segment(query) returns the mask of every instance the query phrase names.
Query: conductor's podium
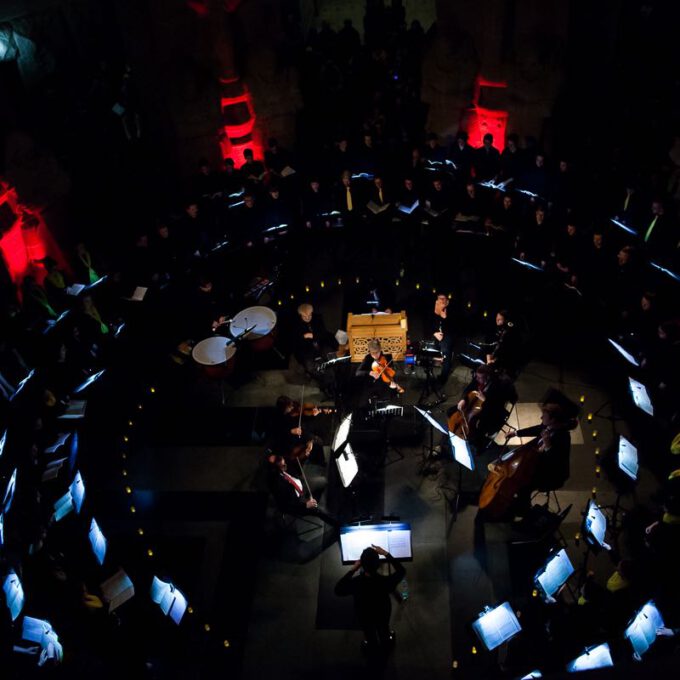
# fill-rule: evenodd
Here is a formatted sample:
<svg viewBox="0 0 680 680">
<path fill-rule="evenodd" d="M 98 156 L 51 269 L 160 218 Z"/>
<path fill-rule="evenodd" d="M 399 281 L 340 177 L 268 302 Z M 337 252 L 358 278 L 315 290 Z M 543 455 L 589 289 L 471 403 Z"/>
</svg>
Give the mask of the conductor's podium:
<svg viewBox="0 0 680 680">
<path fill-rule="evenodd" d="M 392 355 L 394 361 L 400 361 L 404 359 L 407 347 L 407 335 L 408 327 L 406 313 L 402 311 L 397 313 L 357 314 L 348 313 L 347 329 L 349 348 L 352 363 L 361 362 L 368 352 L 368 342 L 375 339 L 380 341 L 384 353 Z"/>
</svg>

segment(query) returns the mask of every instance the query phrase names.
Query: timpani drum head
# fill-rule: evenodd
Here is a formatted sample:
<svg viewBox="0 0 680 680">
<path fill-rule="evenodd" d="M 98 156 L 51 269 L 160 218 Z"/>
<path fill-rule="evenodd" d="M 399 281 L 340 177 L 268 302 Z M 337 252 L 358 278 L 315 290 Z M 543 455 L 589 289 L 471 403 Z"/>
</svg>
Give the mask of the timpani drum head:
<svg viewBox="0 0 680 680">
<path fill-rule="evenodd" d="M 244 337 L 248 340 L 256 340 L 264 337 L 270 334 L 276 325 L 277 321 L 276 313 L 272 309 L 262 306 L 254 306 L 245 309 L 238 313 L 233 319 L 230 325 L 230 331 L 233 337 L 238 338 L 248 328 L 255 326 L 253 330 Z"/>
<path fill-rule="evenodd" d="M 236 354 L 236 347 L 231 340 L 223 337 L 211 337 L 201 341 L 195 345 L 192 351 L 192 356 L 196 363 L 206 366 L 216 366 L 227 362 Z"/>
</svg>

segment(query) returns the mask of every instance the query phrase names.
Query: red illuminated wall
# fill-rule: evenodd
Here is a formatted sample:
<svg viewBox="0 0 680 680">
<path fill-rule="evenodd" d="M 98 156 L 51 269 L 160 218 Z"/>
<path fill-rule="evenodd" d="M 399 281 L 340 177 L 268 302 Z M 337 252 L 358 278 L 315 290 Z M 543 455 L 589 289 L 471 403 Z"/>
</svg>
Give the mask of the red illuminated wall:
<svg viewBox="0 0 680 680">
<path fill-rule="evenodd" d="M 12 279 L 19 290 L 23 279 L 28 274 L 35 276 L 40 283 L 46 274 L 43 266 L 34 263 L 48 255 L 54 258 L 63 269 L 66 265 L 60 250 L 50 235 L 43 218 L 39 210 L 30 210 L 19 203 L 15 189 L 10 187 L 7 183 L 0 180 L 0 208 L 7 205 L 14 214 L 15 218 L 11 226 L 0 238 L 0 251 Z"/>
<path fill-rule="evenodd" d="M 220 79 L 222 94 L 220 102 L 223 126 L 220 138 L 221 153 L 223 158 L 232 158 L 237 168 L 244 164 L 243 151 L 248 148 L 252 149 L 256 159 L 262 159 L 263 153 L 263 148 L 255 127 L 256 117 L 250 93 L 246 85 L 238 78 Z"/>
<path fill-rule="evenodd" d="M 473 106 L 465 111 L 461 127 L 469 134 L 469 143 L 474 147 L 481 147 L 484 134 L 491 133 L 494 138 L 493 146 L 502 151 L 504 147 L 508 121 L 508 112 L 504 110 L 489 109 L 479 106 L 479 101 L 482 88 L 507 88 L 507 84 L 503 82 L 486 80 L 482 76 L 478 76 L 475 85 L 475 91 L 473 99 Z"/>
</svg>

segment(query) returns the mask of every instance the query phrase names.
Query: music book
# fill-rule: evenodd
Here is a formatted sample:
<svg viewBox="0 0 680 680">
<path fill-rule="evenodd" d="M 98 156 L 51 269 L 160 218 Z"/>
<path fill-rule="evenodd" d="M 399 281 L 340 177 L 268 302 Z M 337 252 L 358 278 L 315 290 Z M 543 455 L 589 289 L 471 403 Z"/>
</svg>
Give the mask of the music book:
<svg viewBox="0 0 680 680">
<path fill-rule="evenodd" d="M 68 492 L 57 500 L 54 505 L 54 521 L 58 522 L 70 513 L 74 509 L 73 500 L 69 490 Z"/>
<path fill-rule="evenodd" d="M 634 236 L 638 236 L 637 231 L 628 226 L 619 220 L 615 218 L 611 218 L 611 222 L 616 226 L 628 233 Z"/>
<path fill-rule="evenodd" d="M 617 454 L 618 468 L 634 481 L 637 481 L 638 470 L 639 468 L 637 448 L 627 439 L 622 435 L 620 435 Z"/>
<path fill-rule="evenodd" d="M 543 566 L 535 575 L 534 582 L 537 584 L 545 599 L 550 598 L 559 590 L 574 572 L 574 568 L 565 550 L 562 549 L 550 556 Z"/>
<path fill-rule="evenodd" d="M 7 435 L 8 431 L 9 430 L 5 429 L 2 435 L 2 437 L 0 437 L 0 457 L 4 454 L 4 450 L 6 445 L 7 439 Z"/>
<path fill-rule="evenodd" d="M 633 400 L 636 406 L 649 415 L 654 416 L 654 409 L 646 387 L 641 383 L 629 376 L 629 385 Z"/>
<path fill-rule="evenodd" d="M 287 165 L 281 170 L 280 177 L 285 178 L 290 176 L 296 174 L 296 171 L 291 167 Z"/>
<path fill-rule="evenodd" d="M 528 261 L 513 257 L 511 260 L 529 269 L 537 271 L 544 271 L 543 268 Z"/>
<path fill-rule="evenodd" d="M 132 294 L 129 298 L 125 298 L 131 301 L 139 302 L 143 301 L 148 289 L 147 287 L 137 286 Z"/>
<path fill-rule="evenodd" d="M 374 179 L 374 175 L 370 173 L 360 172 L 362 173 L 352 174 L 351 177 L 353 179 L 364 179 L 372 181 Z"/>
<path fill-rule="evenodd" d="M 468 441 L 467 441 L 451 432 L 448 433 L 448 434 L 454 458 L 458 463 L 471 471 L 474 471 L 474 458 L 471 452 Z"/>
<path fill-rule="evenodd" d="M 12 621 L 16 620 L 23 608 L 24 602 L 24 591 L 20 580 L 14 570 L 10 570 L 4 582 L 3 587 L 7 606 L 9 610 Z"/>
<path fill-rule="evenodd" d="M 674 272 L 669 269 L 658 264 L 650 261 L 650 265 L 659 271 L 660 271 L 676 281 L 680 281 L 680 275 Z"/>
<path fill-rule="evenodd" d="M 78 394 L 83 391 L 89 386 L 95 382 L 104 374 L 106 369 L 104 369 L 91 375 L 73 390 L 73 394 Z"/>
<path fill-rule="evenodd" d="M 396 559 L 408 560 L 412 558 L 411 535 L 411 524 L 399 522 L 391 522 L 387 523 L 340 526 L 340 542 L 341 556 L 343 563 L 352 563 L 359 559 L 363 550 L 374 545 L 382 547 Z M 380 555 L 381 560 L 385 559 Z"/>
<path fill-rule="evenodd" d="M 112 612 L 124 603 L 133 597 L 135 593 L 133 584 L 128 575 L 120 568 L 116 573 L 100 585 L 104 601 L 109 605 L 108 612 Z"/>
<path fill-rule="evenodd" d="M 640 609 L 624 632 L 624 638 L 629 640 L 635 653 L 640 657 L 646 652 L 655 641 L 657 637 L 657 630 L 665 625 L 662 617 L 653 600 L 650 600 Z"/>
<path fill-rule="evenodd" d="M 107 546 L 107 541 L 100 529 L 94 517 L 91 522 L 89 533 L 88 535 L 95 557 L 100 565 L 103 564 L 105 558 Z"/>
<path fill-rule="evenodd" d="M 619 352 L 619 354 L 635 367 L 639 367 L 639 363 L 634 356 L 622 347 L 621 345 L 610 338 L 608 338 L 608 342 Z"/>
<path fill-rule="evenodd" d="M 14 496 L 16 485 L 17 472 L 17 468 L 15 468 L 12 473 L 9 479 L 5 492 L 3 499 L 2 506 L 2 513 L 7 513 L 11 506 Z"/>
<path fill-rule="evenodd" d="M 77 514 L 80 514 L 85 493 L 85 487 L 80 473 L 78 470 L 75 475 L 74 480 L 70 486 L 69 491 L 73 500 L 73 504 Z"/>
<path fill-rule="evenodd" d="M 541 671 L 539 670 L 533 670 L 521 678 L 520 680 L 531 680 L 541 678 L 543 677 Z"/>
<path fill-rule="evenodd" d="M 348 488 L 358 473 L 359 470 L 357 460 L 350 443 L 348 442 L 341 453 L 335 459 L 339 475 L 344 488 Z"/>
<path fill-rule="evenodd" d="M 607 520 L 605 515 L 593 500 L 589 500 L 587 511 L 584 521 L 584 530 L 586 539 L 590 543 L 607 549 L 610 547 L 604 542 L 607 526 Z"/>
<path fill-rule="evenodd" d="M 480 615 L 480 617 L 472 624 L 472 628 L 486 648 L 491 651 L 500 645 L 509 640 L 522 630 L 519 622 L 509 603 L 507 602 L 493 609 L 489 609 Z"/>
<path fill-rule="evenodd" d="M 151 588 L 151 598 L 155 603 L 159 605 L 164 615 L 169 616 L 178 626 L 187 608 L 187 601 L 184 595 L 171 583 L 162 581 L 158 577 L 154 576 Z"/>
<path fill-rule="evenodd" d="M 63 446 L 71 435 L 71 433 L 59 433 L 54 443 L 48 447 L 44 448 L 44 452 L 50 454 L 54 453 L 62 446 Z"/>
<path fill-rule="evenodd" d="M 567 672 L 576 672 L 590 670 L 607 667 L 613 667 L 613 662 L 609 646 L 606 642 L 586 649 L 583 654 L 568 664 L 566 668 Z"/>
<path fill-rule="evenodd" d="M 85 400 L 70 400 L 66 408 L 65 412 L 58 417 L 57 420 L 72 420 L 79 419 L 84 417 L 87 403 Z"/>
<path fill-rule="evenodd" d="M 352 412 L 350 414 L 344 417 L 337 429 L 332 442 L 332 450 L 334 453 L 344 445 L 347 443 L 352 422 Z"/>
<path fill-rule="evenodd" d="M 429 411 L 426 411 L 414 405 L 415 410 L 421 414 L 430 424 L 432 426 L 443 434 L 448 435 L 448 429 L 444 428 L 439 422 L 432 417 Z"/>
<path fill-rule="evenodd" d="M 4 516 L 1 512 L 0 515 L 0 546 L 4 545 Z"/>
<path fill-rule="evenodd" d="M 61 662 L 63 655 L 63 651 L 57 635 L 49 622 L 36 618 L 25 616 L 23 620 L 22 633 L 22 639 L 39 644 L 41 649 L 38 664 L 40 667 L 49 659 L 56 659 Z M 14 651 L 31 654 L 35 653 L 30 650 L 15 646 Z"/>
<path fill-rule="evenodd" d="M 80 292 L 85 289 L 86 285 L 77 283 L 71 285 L 66 288 L 66 292 L 68 295 L 75 296 L 79 295 Z"/>
<path fill-rule="evenodd" d="M 416 200 L 412 205 L 408 206 L 402 204 L 398 204 L 397 209 L 401 212 L 408 215 L 412 214 L 414 210 L 418 208 L 420 204 L 419 200 Z"/>
<path fill-rule="evenodd" d="M 442 215 L 448 211 L 448 208 L 445 208 L 440 211 L 438 211 L 434 209 L 429 206 L 426 206 L 424 211 L 434 218 L 436 218 Z"/>
<path fill-rule="evenodd" d="M 391 203 L 386 203 L 382 206 L 378 204 L 371 200 L 367 205 L 368 210 L 369 210 L 374 214 L 379 214 L 383 212 L 388 209 L 391 205 Z"/>
<path fill-rule="evenodd" d="M 42 482 L 49 481 L 57 477 L 62 467 L 64 462 L 69 459 L 66 457 L 64 457 L 50 462 L 46 467 L 41 477 Z"/>
</svg>

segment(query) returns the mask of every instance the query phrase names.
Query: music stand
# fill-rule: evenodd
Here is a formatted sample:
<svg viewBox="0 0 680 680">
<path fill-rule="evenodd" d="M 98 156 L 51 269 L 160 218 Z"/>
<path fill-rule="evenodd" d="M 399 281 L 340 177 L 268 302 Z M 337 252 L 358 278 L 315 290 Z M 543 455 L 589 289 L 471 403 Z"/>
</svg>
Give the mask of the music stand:
<svg viewBox="0 0 680 680">
<path fill-rule="evenodd" d="M 434 363 L 433 358 L 428 356 L 427 353 L 419 352 L 416 358 L 416 363 L 424 368 L 425 372 L 425 380 L 417 404 L 426 408 L 430 408 L 436 406 L 446 400 L 446 395 L 440 391 L 436 384 L 436 380 L 433 373 Z M 432 404 L 425 404 L 425 399 L 432 394 L 435 396 L 435 402 Z"/>
<path fill-rule="evenodd" d="M 621 527 L 620 517 L 626 510 L 621 508 L 621 497 L 630 492 L 635 500 L 635 488 L 637 483 L 639 467 L 637 447 L 624 436 L 620 434 L 616 455 L 616 468 L 612 471 L 610 464 L 607 468 L 616 491 L 616 499 L 613 505 L 601 506 L 602 510 L 610 511 L 609 522 L 609 529 L 616 538 Z"/>
<path fill-rule="evenodd" d="M 580 575 L 579 584 L 583 586 L 587 573 L 587 566 L 589 557 L 591 552 L 594 554 L 602 549 L 611 550 L 611 546 L 605 542 L 607 526 L 607 516 L 593 499 L 589 499 L 588 504 L 584 513 L 582 525 L 582 532 L 586 546 Z"/>
</svg>

